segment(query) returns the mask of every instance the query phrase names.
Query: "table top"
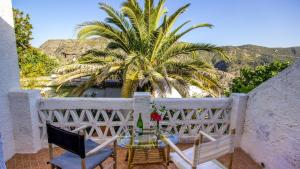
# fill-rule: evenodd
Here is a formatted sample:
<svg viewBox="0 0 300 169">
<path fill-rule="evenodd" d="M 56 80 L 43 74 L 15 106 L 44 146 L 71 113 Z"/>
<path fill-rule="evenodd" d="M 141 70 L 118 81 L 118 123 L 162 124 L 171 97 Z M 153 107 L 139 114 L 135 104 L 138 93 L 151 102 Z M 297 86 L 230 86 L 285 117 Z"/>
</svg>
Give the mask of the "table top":
<svg viewBox="0 0 300 169">
<path fill-rule="evenodd" d="M 156 133 L 158 132 L 150 132 L 146 131 L 141 134 L 137 134 L 133 132 L 123 132 L 120 136 L 117 141 L 118 146 L 125 148 L 131 147 L 140 148 L 151 148 L 156 147 L 161 148 L 165 147 L 165 143 L 160 139 L 163 137 L 167 137 L 175 144 L 179 143 L 179 139 L 177 135 L 171 134 L 160 130 L 158 134 Z"/>
</svg>

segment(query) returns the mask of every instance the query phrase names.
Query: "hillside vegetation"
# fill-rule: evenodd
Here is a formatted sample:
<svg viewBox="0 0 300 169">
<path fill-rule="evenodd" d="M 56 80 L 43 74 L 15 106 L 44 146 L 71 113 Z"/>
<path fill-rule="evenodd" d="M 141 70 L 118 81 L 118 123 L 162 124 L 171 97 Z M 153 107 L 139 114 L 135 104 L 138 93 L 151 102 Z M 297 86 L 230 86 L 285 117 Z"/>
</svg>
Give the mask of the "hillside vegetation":
<svg viewBox="0 0 300 169">
<path fill-rule="evenodd" d="M 277 60 L 282 61 L 291 61 L 291 62 L 298 58 L 300 58 L 300 47 L 280 48 L 269 48 L 260 46 L 250 45 L 245 45 L 243 46 L 227 46 L 223 47 L 228 55 L 229 55 L 231 59 L 230 63 L 224 65 L 228 65 L 223 67 L 223 61 L 217 60 L 212 60 L 215 66 L 220 68 L 221 69 L 226 68 L 228 69 L 224 71 L 233 72 L 237 72 L 242 68 L 246 67 L 250 67 L 254 68 L 257 66 L 268 64 L 272 62 Z"/>
<path fill-rule="evenodd" d="M 223 48 L 230 58 L 230 62 L 221 60 L 216 56 L 214 54 L 210 54 L 206 52 L 200 52 L 199 54 L 206 60 L 210 62 L 215 65 L 215 67 L 226 72 L 234 73 L 238 72 L 241 68 L 246 66 L 251 67 L 255 67 L 261 65 L 268 64 L 276 60 L 293 61 L 298 58 L 300 58 L 300 47 L 278 48 L 269 48 L 260 46 L 250 45 L 245 45 L 241 46 L 224 46 Z M 49 40 L 40 46 L 40 49 L 46 54 L 53 57 L 60 59 L 66 63 L 71 62 L 76 59 L 89 50 L 94 49 L 101 50 L 105 49 L 110 40 L 103 38 L 97 38 L 99 39 L 83 40 L 77 40 L 73 39 L 63 40 Z"/>
<path fill-rule="evenodd" d="M 219 60 L 219 57 L 213 54 L 205 52 L 200 52 L 196 55 L 200 55 L 204 60 L 209 62 L 213 65 L 220 70 L 220 75 L 224 78 L 222 78 L 224 86 L 227 86 L 227 83 L 239 74 L 239 70 L 246 67 L 253 68 L 257 66 L 269 64 L 275 61 L 288 61 L 293 62 L 295 59 L 300 58 L 300 47 L 278 48 L 269 48 L 260 46 L 250 45 L 245 45 L 241 46 L 224 46 L 223 48 L 230 58 L 230 61 Z M 93 49 L 100 50 L 105 49 L 107 45 L 110 41 L 104 38 L 97 38 L 99 39 L 81 40 L 70 39 L 68 40 L 49 40 L 40 46 L 40 49 L 46 54 L 50 56 L 58 59 L 66 64 L 72 62 L 77 59 L 89 50 Z"/>
</svg>

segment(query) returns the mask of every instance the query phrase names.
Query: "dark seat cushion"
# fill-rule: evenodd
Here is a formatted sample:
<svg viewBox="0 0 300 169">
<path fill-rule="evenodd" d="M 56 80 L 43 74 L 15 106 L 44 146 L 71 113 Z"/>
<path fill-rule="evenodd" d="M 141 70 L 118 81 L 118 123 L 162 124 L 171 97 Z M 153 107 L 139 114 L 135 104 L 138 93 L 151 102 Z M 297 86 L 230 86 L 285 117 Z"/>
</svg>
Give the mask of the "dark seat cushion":
<svg viewBox="0 0 300 169">
<path fill-rule="evenodd" d="M 79 156 L 67 151 L 61 155 L 51 160 L 50 163 L 54 165 L 63 169 L 81 169 L 81 159 Z M 113 152 L 113 148 L 109 147 L 106 147 L 97 153 L 93 155 L 86 158 L 86 168 L 89 169 L 93 169 L 97 167 L 97 165 L 98 165 L 110 156 L 111 156 Z M 99 145 L 93 141 L 89 139 L 85 141 L 85 147 L 86 153 Z"/>
</svg>

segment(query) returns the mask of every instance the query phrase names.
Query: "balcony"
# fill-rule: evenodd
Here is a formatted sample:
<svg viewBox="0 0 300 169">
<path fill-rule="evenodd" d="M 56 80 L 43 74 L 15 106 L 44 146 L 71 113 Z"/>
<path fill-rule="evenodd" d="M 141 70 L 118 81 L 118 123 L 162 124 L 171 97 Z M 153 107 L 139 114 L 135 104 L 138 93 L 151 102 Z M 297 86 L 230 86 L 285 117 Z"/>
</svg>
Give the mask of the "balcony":
<svg viewBox="0 0 300 169">
<path fill-rule="evenodd" d="M 67 130 L 71 130 L 79 126 L 88 125 L 92 126 L 87 131 L 86 136 L 100 143 L 113 136 L 117 135 L 126 130 L 131 126 L 135 126 L 139 114 L 141 112 L 146 128 L 154 125 L 150 118 L 151 105 L 166 106 L 166 111 L 162 113 L 162 120 L 159 126 L 169 132 L 178 135 L 180 139 L 179 147 L 183 150 L 193 146 L 193 141 L 199 130 L 204 131 L 217 138 L 227 134 L 231 128 L 237 128 L 237 135 L 236 142 L 239 144 L 241 137 L 241 131 L 243 123 L 242 119 L 245 108 L 244 106 L 248 96 L 243 94 L 235 94 L 228 98 L 179 99 L 156 98 L 152 98 L 150 93 L 135 93 L 134 98 L 55 98 L 45 99 L 40 97 L 38 91 L 17 91 L 10 93 L 11 102 L 14 102 L 12 110 L 19 115 L 23 115 L 22 120 L 24 122 L 30 118 L 31 124 L 18 125 L 24 136 L 16 139 L 25 144 L 19 144 L 18 149 L 24 152 L 32 151 L 33 148 L 38 153 L 22 154 L 17 154 L 7 162 L 8 169 L 29 168 L 46 168 L 49 157 L 47 147 L 46 121 L 50 121 L 54 125 Z M 235 152 L 234 168 L 239 169 L 260 169 L 261 167 L 246 153 L 242 149 L 238 148 Z M 125 149 L 118 148 L 118 168 L 127 168 L 127 163 L 125 160 Z M 223 164 L 227 165 L 229 157 L 226 155 L 219 159 Z M 56 147 L 55 154 L 59 154 L 63 151 Z M 32 110 L 31 114 L 23 112 L 24 109 Z M 162 167 L 153 165 L 148 168 L 160 168 Z M 31 143 L 27 146 L 24 142 Z M 172 163 L 171 168 L 176 168 Z M 30 130 L 21 130 L 25 128 Z"/>
<path fill-rule="evenodd" d="M 87 133 L 87 137 L 101 143 L 108 138 L 117 135 L 131 126 L 135 125 L 139 113 L 141 113 L 146 127 L 154 126 L 149 114 L 152 103 L 165 106 L 167 110 L 163 115 L 161 127 L 179 136 L 181 141 L 180 148 L 184 149 L 192 146 L 190 141 L 200 129 L 215 137 L 220 137 L 227 134 L 229 130 L 233 128 L 237 129 L 236 148 L 234 162 L 234 168 L 252 169 L 264 167 L 278 169 L 287 166 L 292 169 L 298 167 L 297 149 L 287 147 L 282 144 L 277 144 L 278 138 L 287 145 L 299 145 L 297 132 L 293 132 L 297 126 L 298 115 L 296 107 L 299 106 L 299 90 L 295 90 L 299 84 L 293 82 L 299 80 L 298 75 L 300 67 L 299 61 L 278 76 L 268 81 L 249 94 L 234 94 L 227 98 L 178 99 L 154 98 L 148 93 L 135 93 L 134 98 L 52 98 L 48 99 L 42 98 L 39 91 L 31 90 L 11 90 L 8 94 L 8 99 L 12 120 L 11 133 L 15 139 L 4 139 L 3 146 L 8 168 L 38 168 L 45 168 L 48 158 L 46 146 L 46 137 L 45 124 L 48 120 L 54 125 L 69 130 L 87 124 L 92 125 Z M 118 163 L 120 168 L 126 168 L 127 163 L 124 159 L 125 150 L 118 148 Z M 225 164 L 228 157 L 225 156 L 218 160 Z M 269 153 L 275 146 L 277 151 L 274 155 Z M 289 88 L 280 90 L 285 84 L 289 84 Z M 2 126 L 9 126 L 9 121 L 5 121 Z M 9 151 L 12 146 L 14 148 L 11 157 Z M 286 162 L 282 157 L 289 158 L 290 163 Z M 56 149 L 57 154 L 61 153 L 61 149 Z M 149 166 L 149 168 L 155 167 L 159 168 L 161 166 Z M 284 154 L 283 156 L 279 156 L 275 154 Z M 271 158 L 263 158 L 268 155 Z M 276 127 L 271 130 L 270 126 Z M 286 129 L 284 124 L 288 124 Z M 288 150 L 288 154 L 283 153 Z M 170 165 L 175 168 L 174 164 Z"/>
</svg>

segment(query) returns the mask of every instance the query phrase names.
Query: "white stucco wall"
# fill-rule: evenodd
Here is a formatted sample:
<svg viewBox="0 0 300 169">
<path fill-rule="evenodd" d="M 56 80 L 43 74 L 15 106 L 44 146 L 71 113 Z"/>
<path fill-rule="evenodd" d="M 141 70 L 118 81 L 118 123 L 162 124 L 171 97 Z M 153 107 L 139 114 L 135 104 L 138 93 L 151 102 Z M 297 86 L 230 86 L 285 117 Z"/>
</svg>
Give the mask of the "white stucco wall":
<svg viewBox="0 0 300 169">
<path fill-rule="evenodd" d="M 15 152 L 18 153 L 34 153 L 38 152 L 41 148 L 41 144 L 39 126 L 39 122 L 38 115 L 40 99 L 41 99 L 40 91 L 36 90 L 15 90 L 8 93 L 9 94 L 10 111 L 12 115 L 13 127 L 14 138 Z"/>
<path fill-rule="evenodd" d="M 241 147 L 253 157 L 259 163 L 264 163 L 267 169 L 300 169 L 300 60 L 293 65 L 282 72 L 277 76 L 269 80 L 261 85 L 249 94 L 249 99 L 247 105 L 245 121 L 244 133 L 242 137 Z"/>
<path fill-rule="evenodd" d="M 6 160 L 10 158 L 14 153 L 14 148 L 13 131 L 11 115 L 9 110 L 8 93 L 9 90 L 19 87 L 19 80 L 18 59 L 16 49 L 15 38 L 13 26 L 13 16 L 12 9 L 11 0 L 0 0 L 0 80 L 1 78 L 0 85 L 0 132 L 2 133 L 3 141 L 4 155 Z"/>
</svg>

